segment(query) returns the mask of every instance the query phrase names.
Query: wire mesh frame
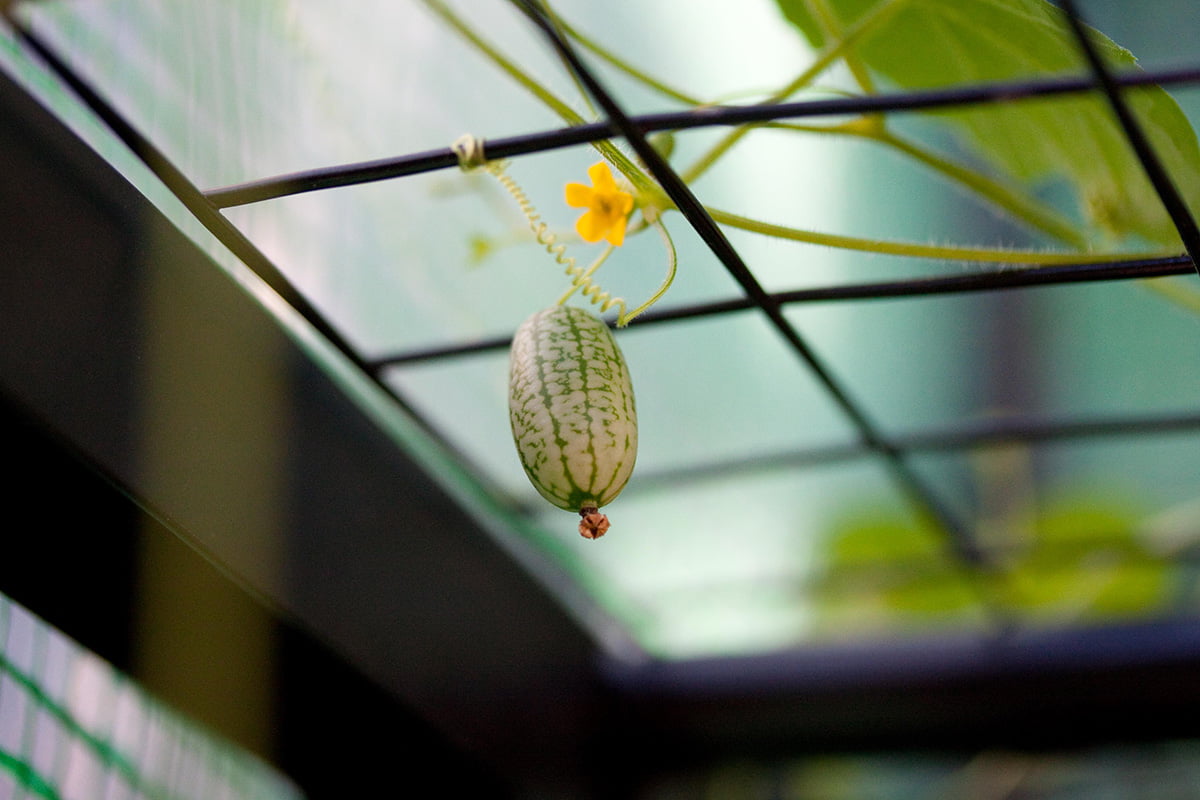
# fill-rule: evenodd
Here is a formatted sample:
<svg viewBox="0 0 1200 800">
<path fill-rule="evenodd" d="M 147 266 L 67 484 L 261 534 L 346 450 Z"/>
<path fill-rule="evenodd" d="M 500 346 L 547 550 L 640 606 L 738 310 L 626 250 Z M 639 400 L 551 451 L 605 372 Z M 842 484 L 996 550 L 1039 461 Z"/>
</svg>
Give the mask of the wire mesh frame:
<svg viewBox="0 0 1200 800">
<path fill-rule="evenodd" d="M 1018 81 L 837 99 L 739 107 L 733 106 L 629 117 L 534 0 L 512 0 L 546 38 L 604 114 L 606 121 L 487 142 L 488 157 L 508 158 L 622 136 L 690 224 L 743 289 L 745 297 L 645 313 L 638 325 L 758 309 L 818 380 L 857 431 L 860 440 L 853 445 L 701 467 L 708 475 L 736 471 L 755 464 L 810 463 L 875 455 L 883 459 L 898 486 L 945 531 L 950 548 L 966 567 L 987 567 L 968 526 L 940 502 L 932 488 L 909 467 L 907 457 L 918 452 L 968 449 L 983 443 L 1192 431 L 1200 429 L 1200 415 L 1141 416 L 1101 420 L 1028 421 L 1016 425 L 995 420 L 970 428 L 905 437 L 883 435 L 784 316 L 781 307 L 791 303 L 909 297 L 1071 283 L 1196 274 L 1200 269 L 1200 230 L 1123 97 L 1125 86 L 1200 84 L 1200 66 L 1118 75 L 1108 71 L 1089 39 L 1074 2 L 1058 0 L 1089 69 L 1084 77 Z M 1084 261 L 1067 265 L 995 269 L 969 275 L 832 286 L 788 292 L 767 293 L 677 172 L 647 143 L 647 132 L 835 115 L 894 113 L 1022 100 L 1101 91 L 1180 236 L 1187 253 L 1175 257 L 1110 261 Z M 383 379 L 386 371 L 394 366 L 507 347 L 508 337 L 455 344 L 368 360 L 294 287 L 281 270 L 220 212 L 226 208 L 305 192 L 394 178 L 458 166 L 458 158 L 450 148 L 376 161 L 313 170 L 202 192 L 52 48 L 8 13 L 4 15 L 16 34 L 126 144 L 215 236 L 468 468 L 471 461 Z M 656 478 L 679 481 L 696 469 Z M 471 469 L 485 486 L 491 483 L 476 469 Z"/>
</svg>

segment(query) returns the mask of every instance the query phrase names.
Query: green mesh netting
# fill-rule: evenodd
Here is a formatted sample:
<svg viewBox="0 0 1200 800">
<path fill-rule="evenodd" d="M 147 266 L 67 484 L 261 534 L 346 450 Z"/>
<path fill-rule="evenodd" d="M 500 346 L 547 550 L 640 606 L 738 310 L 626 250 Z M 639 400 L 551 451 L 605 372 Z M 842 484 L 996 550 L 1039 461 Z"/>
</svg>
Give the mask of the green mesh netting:
<svg viewBox="0 0 1200 800">
<path fill-rule="evenodd" d="M 255 757 L 205 731 L 144 693 L 126 676 L 9 599 L 0 594 L 0 797 L 93 800 L 98 797 L 217 800 L 224 798 L 296 800 L 303 796 L 291 782 Z"/>
</svg>

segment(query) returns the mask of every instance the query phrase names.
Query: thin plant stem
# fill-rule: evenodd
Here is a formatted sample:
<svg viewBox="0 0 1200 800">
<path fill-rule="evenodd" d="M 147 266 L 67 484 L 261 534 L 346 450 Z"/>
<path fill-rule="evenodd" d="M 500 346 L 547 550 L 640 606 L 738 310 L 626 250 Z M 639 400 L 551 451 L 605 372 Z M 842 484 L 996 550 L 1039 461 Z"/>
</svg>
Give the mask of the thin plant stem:
<svg viewBox="0 0 1200 800">
<path fill-rule="evenodd" d="M 638 68 L 584 34 L 564 20 L 555 13 L 554 18 L 561 29 L 584 48 L 616 69 L 662 95 L 688 106 L 697 106 L 706 105 L 703 101 L 671 86 Z"/>
<path fill-rule="evenodd" d="M 789 97 L 797 91 L 810 85 L 812 81 L 846 53 L 863 36 L 882 24 L 901 8 L 909 0 L 893 0 L 893 2 L 881 4 L 870 14 L 857 22 L 845 36 L 827 48 L 799 75 L 788 84 L 760 103 L 767 104 L 779 102 Z M 729 132 L 691 166 L 680 173 L 686 184 L 695 181 L 715 163 L 717 159 L 757 126 L 753 125 L 743 125 Z"/>
<path fill-rule="evenodd" d="M 901 137 L 880 124 L 876 124 L 878 117 L 869 117 L 835 125 L 822 126 L 779 122 L 762 123 L 760 127 L 809 133 L 856 136 L 891 148 L 923 165 L 947 179 L 959 184 L 989 202 L 1004 210 L 1023 223 L 1079 250 L 1087 250 L 1088 240 L 1070 220 L 1049 207 L 1003 183 L 953 161 L 913 141 Z"/>
<path fill-rule="evenodd" d="M 608 258 L 615 249 L 614 245 L 608 244 L 599 256 L 584 270 L 577 275 L 575 280 L 565 293 L 556 301 L 556 305 L 562 305 L 573 295 L 582 288 L 589 288 L 595 285 L 590 278 L 596 271 Z M 624 308 L 624 301 L 618 298 L 613 303 Z M 568 275 L 572 271 L 569 266 Z"/>
<path fill-rule="evenodd" d="M 1080 258 L 1079 252 L 1055 252 L 977 247 L 934 245 L 862 238 L 806 230 L 757 220 L 707 206 L 706 210 L 716 222 L 735 228 L 776 238 L 836 248 L 898 256 L 985 263 L 1032 265 L 1076 264 Z M 1161 250 L 1153 252 L 1087 254 L 1089 259 L 1098 262 L 1177 255 L 1176 251 Z"/>
<path fill-rule="evenodd" d="M 844 30 L 842 26 L 826 0 L 808 0 L 816 18 L 829 38 L 839 42 L 845 39 Z M 862 91 L 867 94 L 875 94 L 875 89 L 874 83 L 862 60 L 853 49 L 846 48 L 843 58 L 852 75 Z"/>
<path fill-rule="evenodd" d="M 585 123 L 584 118 L 547 88 L 535 80 L 488 42 L 476 33 L 474 29 L 455 13 L 441 0 L 420 0 L 426 7 L 462 36 L 483 55 L 570 125 L 580 125 Z M 627 177 L 638 189 L 648 192 L 658 191 L 652 179 L 609 140 L 598 140 L 591 144 Z"/>
<path fill-rule="evenodd" d="M 887 129 L 869 135 L 872 139 L 912 158 L 947 178 L 967 188 L 1026 224 L 1051 236 L 1079 250 L 1085 250 L 1088 245 L 1087 239 L 1070 220 L 1045 205 L 1034 200 L 1028 196 L 982 174 L 950 160 L 916 143 L 898 136 Z"/>
<path fill-rule="evenodd" d="M 623 315 L 618 321 L 618 326 L 623 327 L 636 317 L 651 307 L 665 294 L 672 284 L 675 278 L 677 270 L 677 253 L 670 234 L 657 215 L 654 215 L 650 222 L 659 232 L 666 248 L 668 260 L 668 267 L 666 276 L 660 286 L 652 296 L 639 306 Z"/>
<path fill-rule="evenodd" d="M 488 42 L 476 33 L 474 29 L 455 13 L 441 0 L 421 0 L 426 7 L 440 18 L 506 74 L 541 101 L 566 122 L 575 125 L 583 124 L 585 120 L 571 107 L 535 80 Z"/>
<path fill-rule="evenodd" d="M 599 114 L 590 96 L 574 71 L 563 61 L 562 66 L 574 84 L 578 95 L 587 106 L 590 114 L 594 117 Z M 569 35 L 565 26 L 559 15 L 545 3 L 542 7 L 547 17 L 559 32 L 560 35 Z"/>
</svg>

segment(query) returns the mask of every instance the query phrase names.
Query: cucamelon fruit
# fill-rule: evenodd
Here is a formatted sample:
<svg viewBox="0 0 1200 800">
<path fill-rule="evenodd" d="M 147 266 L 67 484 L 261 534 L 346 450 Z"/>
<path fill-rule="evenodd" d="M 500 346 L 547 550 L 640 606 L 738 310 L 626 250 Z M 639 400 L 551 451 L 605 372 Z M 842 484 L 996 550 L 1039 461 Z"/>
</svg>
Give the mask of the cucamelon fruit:
<svg viewBox="0 0 1200 800">
<path fill-rule="evenodd" d="M 519 458 L 529 479 L 540 494 L 555 506 L 580 513 L 580 534 L 589 539 L 600 538 L 610 526 L 606 517 L 596 510 L 613 500 L 625 486 L 634 467 L 637 445 L 636 411 L 629 370 L 607 324 L 588 311 L 577 307 L 556 305 L 531 315 L 516 331 L 511 348 L 509 395 L 510 423 Z"/>
</svg>

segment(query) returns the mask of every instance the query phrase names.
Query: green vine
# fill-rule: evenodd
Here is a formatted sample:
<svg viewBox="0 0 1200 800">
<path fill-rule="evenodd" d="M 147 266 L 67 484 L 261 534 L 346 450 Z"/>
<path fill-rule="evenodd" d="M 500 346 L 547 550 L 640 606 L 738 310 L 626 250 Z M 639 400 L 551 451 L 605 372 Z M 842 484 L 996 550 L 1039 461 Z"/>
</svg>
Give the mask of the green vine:
<svg viewBox="0 0 1200 800">
<path fill-rule="evenodd" d="M 671 286 L 677 271 L 677 254 L 671 237 L 655 211 L 649 208 L 642 210 L 642 225 L 654 226 L 662 236 L 668 259 L 667 273 L 661 285 L 649 299 L 635 308 L 629 309 L 626 301 L 605 291 L 594 278 L 596 272 L 623 241 L 625 233 L 625 209 L 615 209 L 608 205 L 624 196 L 631 207 L 633 198 L 617 187 L 606 164 L 602 162 L 592 169 L 599 169 L 605 184 L 602 188 L 575 186 L 588 199 L 597 194 L 601 196 L 603 211 L 601 225 L 606 228 L 620 228 L 615 232 L 606 229 L 610 244 L 587 268 L 579 266 L 574 257 L 567 254 L 567 247 L 543 219 L 526 193 L 509 173 L 504 162 L 486 160 L 482 141 L 466 134 L 452 146 L 459 158 L 460 167 L 465 171 L 481 169 L 492 175 L 512 197 L 525 217 L 537 243 L 543 246 L 572 281 L 570 287 L 556 302 L 561 305 L 578 292 L 603 312 L 618 308 L 617 327 L 623 327 L 658 301 Z"/>
<path fill-rule="evenodd" d="M 835 248 L 888 255 L 994 264 L 1039 266 L 1079 262 L 1083 258 L 1099 262 L 1177 254 L 1177 249 L 1090 253 L 1087 238 L 1071 220 L 1020 190 L 967 165 L 952 160 L 891 131 L 880 116 L 871 116 L 826 126 L 777 123 L 745 124 L 732 129 L 679 175 L 690 184 L 708 171 L 754 130 L 769 128 L 803 134 L 838 135 L 863 139 L 886 148 L 956 184 L 1034 230 L 1040 231 L 1069 249 L 1060 251 L 930 244 L 831 234 L 760 220 L 710 206 L 706 211 L 720 224 L 766 236 Z M 806 7 L 819 24 L 825 39 L 808 68 L 760 102 L 779 103 L 806 89 L 833 64 L 844 61 L 863 94 L 876 91 L 869 72 L 854 47 L 884 26 L 912 0 L 892 0 L 880 3 L 851 24 L 843 26 L 826 0 L 811 0 Z M 517 65 L 441 0 L 422 0 L 425 6 L 466 39 L 481 54 L 571 126 L 586 123 L 584 116 Z M 652 226 L 665 233 L 660 217 L 674 206 L 647 171 L 609 140 L 594 141 L 593 147 L 630 182 L 643 222 L 630 224 L 631 234 Z M 673 101 L 691 107 L 703 107 L 707 103 L 634 66 L 583 33 L 558 14 L 551 12 L 555 26 L 578 45 L 649 89 Z M 669 246 L 671 276 L 674 272 L 673 247 Z M 656 300 L 670 283 L 670 278 L 650 302 Z M 567 296 L 580 287 L 574 285 Z"/>
</svg>

